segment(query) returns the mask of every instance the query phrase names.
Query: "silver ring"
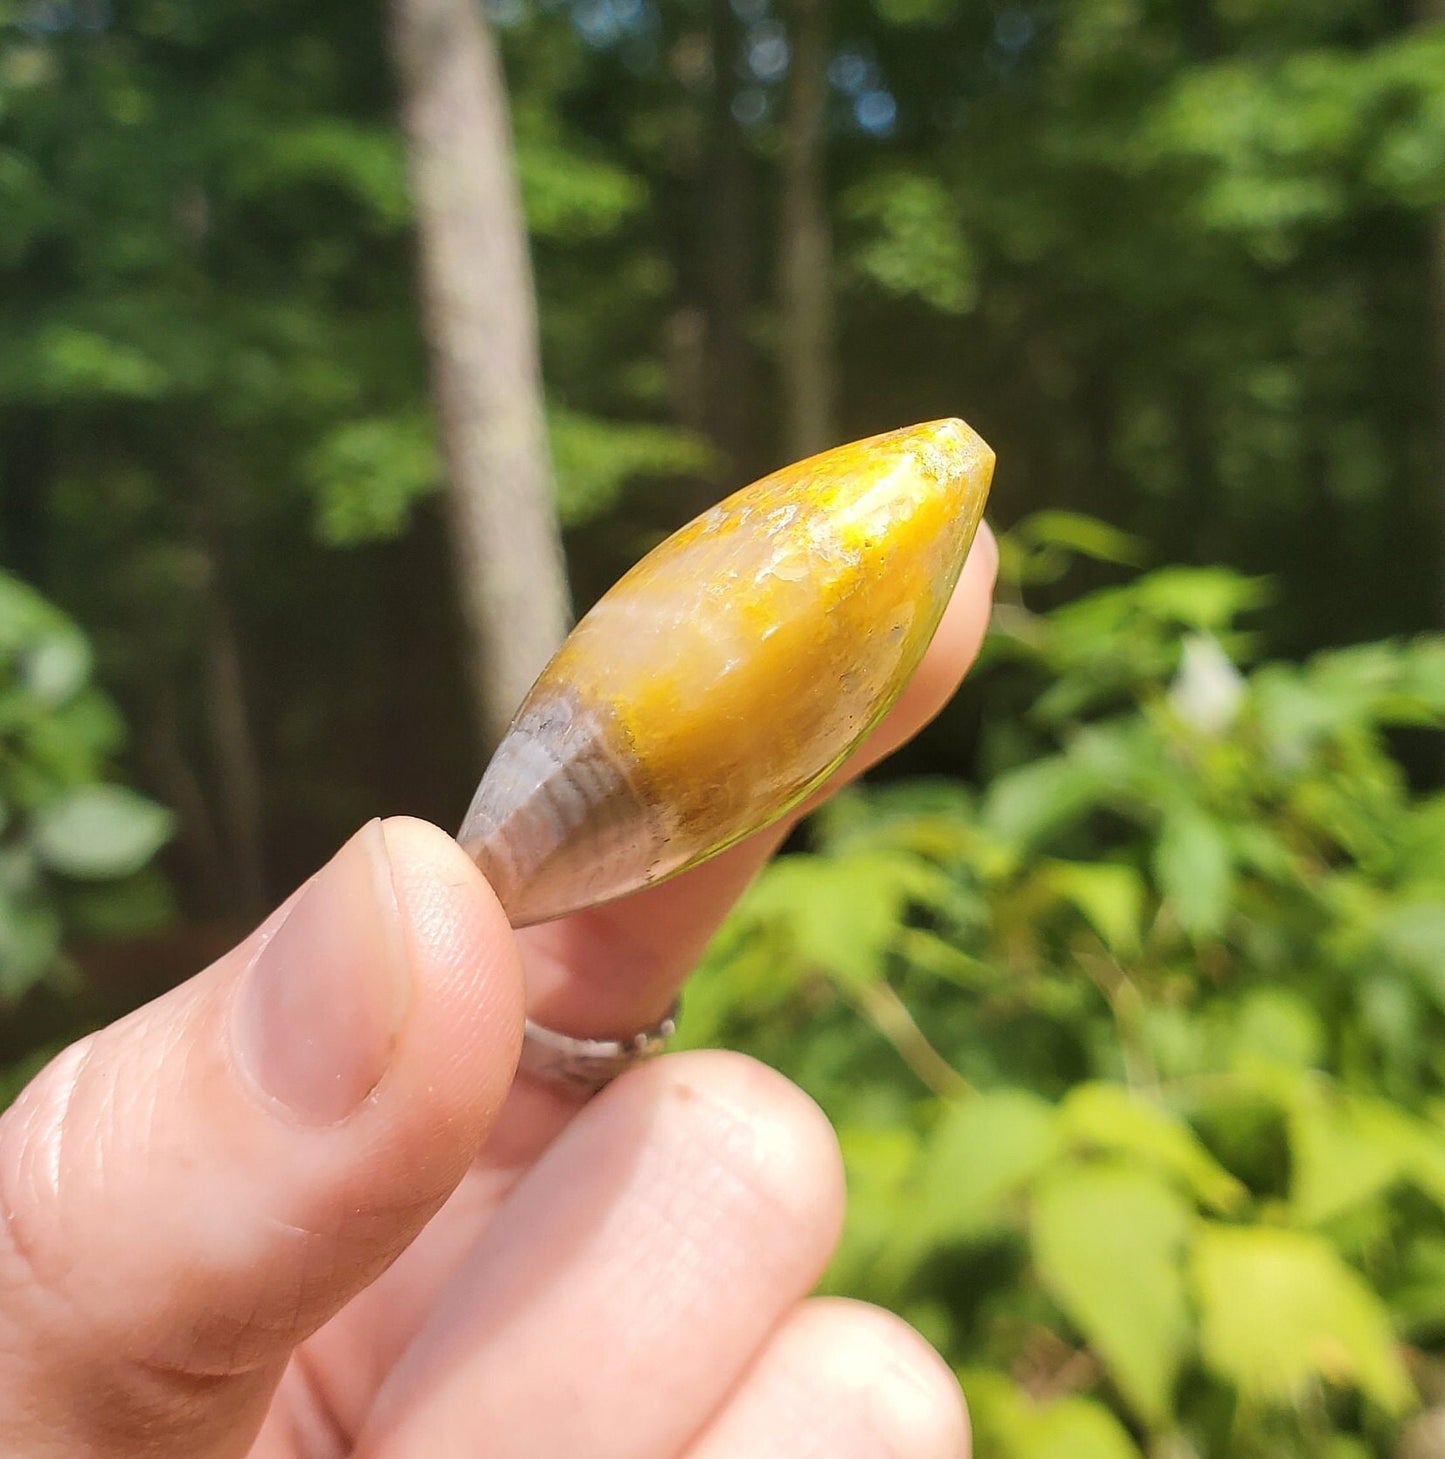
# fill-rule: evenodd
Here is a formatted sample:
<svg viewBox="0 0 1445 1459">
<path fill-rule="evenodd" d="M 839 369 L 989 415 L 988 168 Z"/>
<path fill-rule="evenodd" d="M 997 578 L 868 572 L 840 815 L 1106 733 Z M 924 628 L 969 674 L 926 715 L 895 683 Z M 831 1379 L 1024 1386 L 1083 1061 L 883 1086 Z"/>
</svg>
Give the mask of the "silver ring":
<svg viewBox="0 0 1445 1459">
<path fill-rule="evenodd" d="M 526 1019 L 519 1068 L 539 1078 L 558 1083 L 586 1093 L 596 1093 L 634 1065 L 660 1054 L 676 1030 L 679 1005 L 675 1003 L 667 1015 L 656 1024 L 622 1040 L 575 1038 Z"/>
</svg>

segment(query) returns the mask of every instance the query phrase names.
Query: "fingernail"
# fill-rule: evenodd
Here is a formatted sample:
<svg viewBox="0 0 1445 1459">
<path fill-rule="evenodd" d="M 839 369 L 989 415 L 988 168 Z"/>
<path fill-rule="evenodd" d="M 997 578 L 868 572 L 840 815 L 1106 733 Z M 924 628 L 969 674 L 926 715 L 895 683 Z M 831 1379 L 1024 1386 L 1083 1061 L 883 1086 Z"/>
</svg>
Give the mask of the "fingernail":
<svg viewBox="0 0 1445 1459">
<path fill-rule="evenodd" d="M 410 974 L 403 928 L 381 821 L 373 821 L 359 831 L 305 887 L 283 922 L 265 943 L 248 970 L 237 1008 L 235 1035 L 240 1062 L 257 1087 L 301 1123 L 320 1126 L 338 1122 L 360 1105 L 380 1081 L 389 1065 L 410 997 Z"/>
</svg>

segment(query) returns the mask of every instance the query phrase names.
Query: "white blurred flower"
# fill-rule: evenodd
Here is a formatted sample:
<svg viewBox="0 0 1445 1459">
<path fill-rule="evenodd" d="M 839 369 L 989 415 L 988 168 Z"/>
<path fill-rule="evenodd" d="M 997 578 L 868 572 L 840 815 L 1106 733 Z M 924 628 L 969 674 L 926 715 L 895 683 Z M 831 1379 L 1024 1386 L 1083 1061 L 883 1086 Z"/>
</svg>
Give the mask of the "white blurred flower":
<svg viewBox="0 0 1445 1459">
<path fill-rule="evenodd" d="M 1219 735 L 1231 725 L 1238 713 L 1245 693 L 1243 677 L 1215 638 L 1208 634 L 1193 634 L 1185 639 L 1179 669 L 1168 695 L 1172 708 L 1181 720 L 1202 734 Z"/>
</svg>

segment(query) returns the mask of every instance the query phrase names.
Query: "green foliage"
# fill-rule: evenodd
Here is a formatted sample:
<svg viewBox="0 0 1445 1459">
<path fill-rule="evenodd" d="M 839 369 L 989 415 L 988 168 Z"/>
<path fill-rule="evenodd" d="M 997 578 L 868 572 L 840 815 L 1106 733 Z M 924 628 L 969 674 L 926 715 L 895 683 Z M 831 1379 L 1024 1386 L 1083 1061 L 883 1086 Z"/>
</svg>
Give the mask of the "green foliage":
<svg viewBox="0 0 1445 1459">
<path fill-rule="evenodd" d="M 837 9 L 819 181 L 834 251 L 834 431 L 841 438 L 961 410 L 998 449 L 1001 518 L 1045 504 L 1010 548 L 1031 588 L 1048 589 L 1076 552 L 1102 565 L 1140 562 L 1139 541 L 1082 511 L 1128 523 L 1181 571 L 1154 581 L 1218 638 L 1222 593 L 1258 591 L 1196 564 L 1231 560 L 1280 578 L 1272 642 L 1284 654 L 1395 631 L 1437 615 L 1431 234 L 1442 202 L 1442 37 L 1394 7 L 1250 0 L 1199 9 L 1086 0 L 1066 6 L 882 0 Z M 421 339 L 405 153 L 383 15 L 331 0 L 291 7 L 218 0 L 204 7 L 21 0 L 0 13 L 0 553 L 91 627 L 103 677 L 134 722 L 161 727 L 170 788 L 185 780 L 211 828 L 177 848 L 179 886 L 195 915 L 240 915 L 238 808 L 226 805 L 209 687 L 229 624 L 254 760 L 272 772 L 255 823 L 270 892 L 280 894 L 363 814 L 401 804 L 447 821 L 476 764 L 456 703 L 463 692 L 436 491 L 444 479 Z M 787 7 L 500 2 L 485 7 L 502 48 L 538 297 L 552 448 L 579 604 L 720 491 L 781 462 L 779 241 L 784 182 Z M 1163 674 L 1175 624 L 1124 599 L 1052 627 L 1047 652 L 1094 645 L 1094 670 L 1051 685 L 1047 709 L 1067 719 L 1106 694 Z M 1245 854 L 1179 811 L 1159 863 L 1178 916 L 1203 936 Z M 1070 870 L 1061 849 L 1053 876 L 1117 942 L 1133 915 L 1127 873 Z M 1086 801 L 1110 766 L 1077 758 L 1039 773 Z M 1275 697 L 1280 733 L 1307 732 L 1313 698 L 1287 683 Z M 1394 930 L 1402 953 L 1431 941 L 1427 899 Z M 401 704 L 434 730 L 421 757 L 398 730 Z"/>
<path fill-rule="evenodd" d="M 1357 1387 L 1389 1413 L 1397 1413 L 1411 1404 L 1414 1392 L 1396 1347 L 1385 1306 L 1324 1238 L 1300 1231 L 1205 1227 L 1194 1246 L 1194 1270 L 1200 1304 L 1200 1343 L 1204 1363 L 1235 1386 L 1242 1400 L 1282 1404 L 1299 1401 L 1315 1378 Z"/>
<path fill-rule="evenodd" d="M 974 1434 L 975 1452 L 1003 1459 L 1140 1459 L 1140 1452 L 1123 1426 L 1102 1404 L 1070 1396 L 1036 1404 L 1020 1394 L 1004 1377 L 988 1371 L 966 1371 L 960 1375 L 969 1404 Z"/>
<path fill-rule="evenodd" d="M 1030 1248 L 1040 1282 L 1099 1357 L 1142 1422 L 1153 1427 L 1166 1421 L 1172 1410 L 1172 1392 L 1189 1338 L 1190 1321 L 1180 1258 L 1192 1220 L 1189 1204 L 1158 1175 L 1123 1165 L 1098 1163 L 1058 1168 L 1041 1179 L 1031 1194 Z"/>
<path fill-rule="evenodd" d="M 686 477 L 707 472 L 714 458 L 705 440 L 689 433 L 653 424 L 607 420 L 555 406 L 549 413 L 549 437 L 556 479 L 558 512 L 565 527 L 582 526 L 615 506 L 625 488 L 637 479 Z"/>
<path fill-rule="evenodd" d="M 414 503 L 441 487 L 441 465 L 431 423 L 420 411 L 405 414 L 348 420 L 324 434 L 309 456 L 307 475 L 315 496 L 317 532 L 325 542 L 340 546 L 393 537 L 402 532 Z"/>
<path fill-rule="evenodd" d="M 156 921 L 170 909 L 144 871 L 173 830 L 170 812 L 130 789 L 101 780 L 122 739 L 119 718 L 108 700 L 90 684 L 91 650 L 77 626 L 16 577 L 0 572 L 0 1007 L 14 1003 L 38 982 L 63 970 L 62 947 L 67 933 L 96 930 L 102 922 L 111 933 Z"/>
<path fill-rule="evenodd" d="M 975 306 L 977 294 L 976 268 L 958 218 L 955 201 L 939 179 L 914 173 L 875 178 L 860 186 L 844 201 L 845 212 L 860 233 L 854 263 L 864 277 L 889 294 L 917 299 L 946 315 L 966 314 Z"/>
<path fill-rule="evenodd" d="M 840 1126 L 853 1206 L 829 1287 L 889 1303 L 941 1341 L 973 1398 L 981 1454 L 1388 1454 L 1396 1422 L 1417 1402 L 1407 1348 L 1445 1330 L 1445 1058 L 1445 819 L 1439 797 L 1416 795 L 1390 752 L 1393 727 L 1445 726 L 1441 641 L 1427 638 L 1325 652 L 1304 663 L 1261 662 L 1247 619 L 1269 601 L 1265 584 L 1220 570 L 1162 569 L 1036 615 L 1005 594 L 976 693 L 1031 706 L 985 750 L 997 767 L 984 794 L 922 782 L 849 792 L 815 819 L 812 847 L 764 872 L 713 949 L 684 1027 L 693 1040 L 738 1042 L 802 1080 Z M 1004 545 L 1016 582 L 1046 545 L 1047 522 Z M 1077 549 L 1120 546 L 1070 527 Z"/>
</svg>

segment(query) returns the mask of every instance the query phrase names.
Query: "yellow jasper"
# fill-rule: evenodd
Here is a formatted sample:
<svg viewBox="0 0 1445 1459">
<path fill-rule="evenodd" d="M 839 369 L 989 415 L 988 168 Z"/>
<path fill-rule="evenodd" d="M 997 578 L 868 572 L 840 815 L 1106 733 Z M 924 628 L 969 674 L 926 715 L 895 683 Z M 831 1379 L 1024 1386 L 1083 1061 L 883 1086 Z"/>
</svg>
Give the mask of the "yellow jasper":
<svg viewBox="0 0 1445 1459">
<path fill-rule="evenodd" d="M 515 926 L 539 922 L 623 895 L 696 864 L 782 816 L 824 781 L 887 711 L 910 678 L 937 628 L 981 519 L 995 464 L 992 450 L 962 421 L 947 420 L 906 428 L 834 449 L 779 471 L 732 495 L 675 533 L 634 567 L 580 621 L 528 695 L 478 787 L 458 838 L 485 873 Z"/>
</svg>

